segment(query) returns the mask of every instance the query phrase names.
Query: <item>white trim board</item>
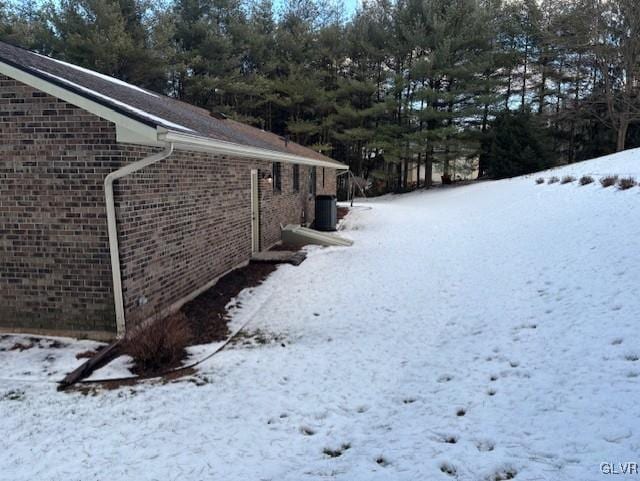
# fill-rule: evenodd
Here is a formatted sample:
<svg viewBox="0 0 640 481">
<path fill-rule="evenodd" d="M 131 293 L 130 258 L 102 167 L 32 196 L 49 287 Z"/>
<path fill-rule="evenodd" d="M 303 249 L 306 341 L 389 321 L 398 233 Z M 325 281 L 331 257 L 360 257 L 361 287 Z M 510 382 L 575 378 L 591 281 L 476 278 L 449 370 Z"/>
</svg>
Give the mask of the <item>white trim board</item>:
<svg viewBox="0 0 640 481">
<path fill-rule="evenodd" d="M 158 137 L 161 141 L 174 143 L 176 148 L 185 150 L 211 152 L 216 154 L 249 158 L 252 158 L 274 162 L 294 163 L 304 165 L 308 165 L 338 169 L 339 170 L 348 170 L 347 166 L 338 162 L 320 160 L 276 151 L 243 145 L 230 142 L 197 136 L 180 132 L 170 131 L 160 132 Z"/>
<path fill-rule="evenodd" d="M 43 79 L 0 61 L 0 73 L 48 94 L 85 110 L 99 117 L 114 123 L 118 127 L 123 128 L 138 135 L 140 140 L 148 142 L 151 140 L 157 141 L 157 131 L 155 128 L 133 119 L 103 105 Z"/>
</svg>

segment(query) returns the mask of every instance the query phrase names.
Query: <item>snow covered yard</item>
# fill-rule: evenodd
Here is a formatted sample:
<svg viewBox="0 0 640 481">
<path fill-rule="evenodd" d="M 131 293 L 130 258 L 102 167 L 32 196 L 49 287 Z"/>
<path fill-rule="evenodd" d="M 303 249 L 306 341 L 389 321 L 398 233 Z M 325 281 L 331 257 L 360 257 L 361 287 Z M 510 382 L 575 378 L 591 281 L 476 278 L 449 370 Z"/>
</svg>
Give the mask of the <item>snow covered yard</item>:
<svg viewBox="0 0 640 481">
<path fill-rule="evenodd" d="M 144 385 L 90 395 L 58 393 L 50 383 L 2 379 L 0 385 L 0 464 L 4 478 L 15 480 L 306 480 L 586 480 L 606 479 L 600 468 L 602 462 L 640 462 L 640 346 L 637 339 L 640 310 L 640 187 L 622 191 L 594 184 L 536 185 L 532 177 L 374 199 L 360 204 L 347 218 L 344 234 L 357 241 L 352 248 L 313 249 L 301 267 L 281 266 L 262 286 L 242 295 L 243 306 L 234 322 L 253 314 L 249 328 L 279 337 L 277 342 L 249 347 L 239 344 L 208 361 L 192 381 Z M 552 175 L 595 173 L 640 176 L 640 152 L 632 151 L 617 157 L 571 166 Z M 22 396 L 3 396 L 18 389 Z M 0 352 L 4 372 L 6 352 Z"/>
</svg>

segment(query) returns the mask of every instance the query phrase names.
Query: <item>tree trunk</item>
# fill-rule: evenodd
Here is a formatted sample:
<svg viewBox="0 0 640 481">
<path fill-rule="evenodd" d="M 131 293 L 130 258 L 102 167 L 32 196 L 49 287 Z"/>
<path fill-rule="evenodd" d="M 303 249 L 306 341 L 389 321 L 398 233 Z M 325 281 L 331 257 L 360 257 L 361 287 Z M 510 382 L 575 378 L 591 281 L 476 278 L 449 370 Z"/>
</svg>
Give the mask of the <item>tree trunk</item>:
<svg viewBox="0 0 640 481">
<path fill-rule="evenodd" d="M 430 157 L 428 149 L 425 153 L 425 188 L 431 188 L 432 184 L 433 167 L 431 155 Z"/>
<path fill-rule="evenodd" d="M 528 35 L 525 40 L 524 60 L 523 65 L 523 75 L 521 97 L 521 112 L 525 112 L 526 89 L 527 77 L 528 60 L 529 48 L 529 40 Z"/>
<path fill-rule="evenodd" d="M 508 113 L 509 111 L 509 103 L 511 95 L 511 91 L 512 77 L 511 72 L 510 70 L 508 77 L 507 84 L 507 88 L 505 96 L 505 109 Z"/>
<path fill-rule="evenodd" d="M 629 123 L 627 119 L 621 119 L 619 127 L 617 131 L 616 150 L 618 152 L 625 150 L 627 131 L 628 131 Z"/>
<path fill-rule="evenodd" d="M 509 105 L 512 92 L 512 84 L 513 70 L 512 66 L 509 66 L 508 73 L 507 82 L 507 86 L 505 102 L 505 109 L 508 113 L 510 110 L 510 105 Z M 515 41 L 512 39 L 510 46 L 512 50 L 516 48 Z"/>
<path fill-rule="evenodd" d="M 403 188 L 404 190 L 408 190 L 408 179 L 409 161 L 407 160 L 404 161 L 403 170 Z"/>
<path fill-rule="evenodd" d="M 541 65 L 541 80 L 539 92 L 539 104 L 538 113 L 539 115 L 543 114 L 544 109 L 546 85 L 546 76 L 547 72 L 546 59 Z"/>
<path fill-rule="evenodd" d="M 488 120 L 489 106 L 486 102 L 484 106 L 481 128 L 481 132 L 483 136 L 483 139 L 486 134 L 488 126 Z M 481 151 L 478 164 L 478 172 L 477 179 L 479 179 L 484 175 L 487 168 L 486 163 L 486 159 L 484 154 L 485 153 Z M 483 140 L 482 145 L 484 145 L 484 138 Z"/>
<path fill-rule="evenodd" d="M 451 136 L 447 134 L 446 139 L 445 155 L 443 163 L 443 176 L 450 176 L 450 160 L 449 156 L 450 150 L 450 142 Z M 447 121 L 448 127 L 452 127 L 453 123 L 453 102 L 449 100 L 447 111 L 449 117 Z M 450 81 L 447 87 L 447 92 L 450 93 L 452 89 L 452 85 L 453 81 Z M 457 159 L 453 158 L 454 162 Z"/>
</svg>

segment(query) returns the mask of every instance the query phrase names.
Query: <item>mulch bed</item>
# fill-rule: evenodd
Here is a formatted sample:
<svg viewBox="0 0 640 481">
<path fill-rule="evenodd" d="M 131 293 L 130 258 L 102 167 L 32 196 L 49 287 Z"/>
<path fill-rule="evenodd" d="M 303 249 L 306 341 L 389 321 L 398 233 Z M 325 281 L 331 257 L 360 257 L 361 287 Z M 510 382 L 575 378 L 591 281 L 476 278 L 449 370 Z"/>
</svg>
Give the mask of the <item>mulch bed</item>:
<svg viewBox="0 0 640 481">
<path fill-rule="evenodd" d="M 201 344 L 225 340 L 230 333 L 228 327 L 229 316 L 226 307 L 229 302 L 240 293 L 243 289 L 260 285 L 268 275 L 276 269 L 277 265 L 267 264 L 250 263 L 246 266 L 235 270 L 222 277 L 216 284 L 196 298 L 183 306 L 181 310 L 186 316 L 193 335 L 192 345 Z"/>
<path fill-rule="evenodd" d="M 228 303 L 239 294 L 243 289 L 258 286 L 277 268 L 276 264 L 251 262 L 245 266 L 232 271 L 219 279 L 216 284 L 182 307 L 177 315 L 183 315 L 186 319 L 191 336 L 187 345 L 196 345 L 222 341 L 226 340 L 231 335 L 228 325 L 230 318 L 227 308 Z M 164 365 L 152 371 L 146 371 L 140 366 L 134 364 L 132 371 L 142 378 L 151 377 L 179 366 L 181 359 L 176 365 Z M 301 247 L 280 244 L 271 250 L 280 250 L 299 251 Z M 88 351 L 80 354 L 76 357 L 90 359 L 100 352 Z M 114 387 L 123 385 L 121 381 L 115 380 Z M 127 353 L 127 349 L 122 347 L 118 349 L 120 353 Z M 186 351 L 183 351 L 182 361 L 186 356 Z M 240 307 L 239 303 L 235 306 Z"/>
<path fill-rule="evenodd" d="M 337 220 L 339 221 L 345 217 L 349 212 L 349 207 L 338 207 L 337 210 Z"/>
<path fill-rule="evenodd" d="M 180 366 L 187 354 L 184 348 L 190 345 L 197 345 L 226 340 L 230 334 L 228 323 L 230 319 L 226 307 L 243 289 L 258 286 L 276 269 L 277 265 L 262 263 L 250 263 L 244 267 L 235 270 L 220 278 L 215 285 L 191 301 L 185 304 L 175 316 L 181 316 L 186 320 L 190 334 L 187 345 L 181 345 L 182 353 L 179 359 L 175 359 L 169 364 L 165 363 L 157 365 L 152 369 L 147 369 L 137 363 L 131 369 L 140 379 L 117 379 L 101 383 L 101 387 L 112 388 L 136 384 L 138 380 L 161 375 L 166 379 L 171 379 L 172 373 L 166 372 Z M 89 372 L 85 372 L 80 376 L 73 377 L 71 372 L 60 385 L 59 389 L 65 389 L 91 374 L 94 369 Z M 110 360 L 122 354 L 132 354 L 127 346 L 127 342 L 112 345 L 113 355 Z M 99 350 L 82 352 L 77 355 L 77 359 L 87 359 L 88 364 L 103 351 Z M 175 373 L 176 378 L 192 373 L 193 369 L 185 369 Z M 72 376 L 74 381 L 66 382 Z M 83 369 L 85 363 L 76 370 Z"/>
</svg>

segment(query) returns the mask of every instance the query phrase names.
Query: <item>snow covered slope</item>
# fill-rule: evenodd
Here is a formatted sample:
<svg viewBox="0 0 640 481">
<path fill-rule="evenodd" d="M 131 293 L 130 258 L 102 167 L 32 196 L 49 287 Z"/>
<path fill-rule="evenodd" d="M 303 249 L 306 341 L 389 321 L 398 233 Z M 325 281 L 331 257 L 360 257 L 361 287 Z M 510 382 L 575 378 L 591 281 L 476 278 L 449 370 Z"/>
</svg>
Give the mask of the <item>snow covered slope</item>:
<svg viewBox="0 0 640 481">
<path fill-rule="evenodd" d="M 0 467 L 13 480 L 256 480 L 293 481 L 331 479 L 347 481 L 400 480 L 602 480 L 601 463 L 640 462 L 640 346 L 637 339 L 640 316 L 640 186 L 623 192 L 596 184 L 535 185 L 536 176 L 381 198 L 361 203 L 347 218 L 344 234 L 356 240 L 352 248 L 314 248 L 300 267 L 282 266 L 260 288 L 242 294 L 244 308 L 235 314 L 256 313 L 250 329 L 276 336 L 279 341 L 256 347 L 234 347 L 204 364 L 196 382 L 140 386 L 91 396 L 56 393 L 52 385 L 0 381 Z M 541 175 L 640 174 L 640 152 L 634 151 L 569 167 Z M 3 397 L 11 389 L 24 392 L 18 399 Z"/>
</svg>

